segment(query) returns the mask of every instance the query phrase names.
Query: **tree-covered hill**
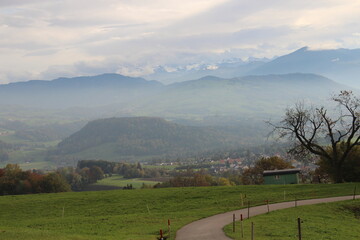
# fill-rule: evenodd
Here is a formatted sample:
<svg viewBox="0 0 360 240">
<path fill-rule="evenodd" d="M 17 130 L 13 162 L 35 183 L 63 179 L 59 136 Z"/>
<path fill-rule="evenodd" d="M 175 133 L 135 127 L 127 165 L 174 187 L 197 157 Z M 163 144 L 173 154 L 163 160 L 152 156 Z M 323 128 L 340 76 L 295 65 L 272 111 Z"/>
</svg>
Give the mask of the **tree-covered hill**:
<svg viewBox="0 0 360 240">
<path fill-rule="evenodd" d="M 184 126 L 164 120 L 164 119 L 152 117 L 130 117 L 126 118 L 113 118 L 96 120 L 88 123 L 84 128 L 60 142 L 55 150 L 51 151 L 51 155 L 63 155 L 87 158 L 101 158 L 105 159 L 112 158 L 116 158 L 120 159 L 124 156 L 147 156 L 178 155 L 190 153 L 195 153 L 211 149 L 221 148 L 227 146 L 233 146 L 237 144 L 236 137 L 236 133 L 230 134 L 220 130 L 208 127 L 202 127 Z"/>
</svg>

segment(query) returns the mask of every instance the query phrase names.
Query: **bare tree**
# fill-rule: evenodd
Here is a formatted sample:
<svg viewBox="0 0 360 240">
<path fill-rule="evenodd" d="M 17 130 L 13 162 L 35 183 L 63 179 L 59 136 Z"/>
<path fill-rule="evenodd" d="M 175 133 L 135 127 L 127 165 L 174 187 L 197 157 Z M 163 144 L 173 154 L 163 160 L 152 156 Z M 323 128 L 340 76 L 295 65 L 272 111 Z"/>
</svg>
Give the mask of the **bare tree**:
<svg viewBox="0 0 360 240">
<path fill-rule="evenodd" d="M 300 153 L 307 151 L 320 157 L 331 166 L 331 170 L 330 175 L 336 183 L 343 182 L 344 176 L 343 167 L 349 155 L 357 144 L 359 146 L 360 138 L 360 114 L 359 110 L 360 104 L 360 99 L 353 95 L 352 91 L 342 91 L 331 99 L 338 104 L 338 110 L 337 114 L 330 114 L 324 107 L 318 108 L 305 107 L 304 104 L 298 104 L 293 108 L 287 109 L 284 118 L 278 125 L 269 123 L 273 126 L 274 131 L 281 138 L 285 138 L 294 141 L 295 145 L 289 152 Z"/>
</svg>

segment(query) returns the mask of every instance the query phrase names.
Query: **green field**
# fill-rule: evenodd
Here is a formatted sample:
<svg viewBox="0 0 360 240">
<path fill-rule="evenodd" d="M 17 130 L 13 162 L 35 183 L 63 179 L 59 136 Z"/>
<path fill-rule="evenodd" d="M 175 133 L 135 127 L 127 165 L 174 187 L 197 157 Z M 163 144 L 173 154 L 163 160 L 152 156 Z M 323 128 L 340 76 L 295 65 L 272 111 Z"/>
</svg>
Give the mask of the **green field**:
<svg viewBox="0 0 360 240">
<path fill-rule="evenodd" d="M 280 210 L 257 216 L 244 220 L 243 224 L 244 234 L 244 238 L 241 237 L 240 223 L 238 222 L 236 226 L 237 231 L 233 234 L 232 224 L 228 225 L 224 228 L 227 235 L 234 239 L 251 239 L 251 222 L 254 222 L 254 235 L 256 240 L 287 240 L 298 239 L 297 234 L 298 230 L 297 225 L 297 218 L 302 219 L 301 227 L 302 239 L 320 239 L 337 240 L 341 239 L 352 240 L 358 240 L 360 235 L 360 200 L 350 200 L 348 201 L 331 203 L 327 203 Z"/>
<path fill-rule="evenodd" d="M 14 150 L 12 149 L 8 151 L 9 155 L 9 159 L 6 164 L 1 162 L 0 167 L 4 167 L 8 163 L 15 163 L 20 164 L 28 162 L 39 162 L 44 161 L 48 148 L 56 145 L 60 141 L 37 142 L 38 141 L 20 139 L 12 134 L 5 136 L 0 136 L 0 140 L 10 144 L 18 145 L 22 146 L 18 149 Z M 29 169 L 34 168 L 38 168 L 39 164 L 34 164 L 37 165 L 33 167 L 29 167 Z"/>
<path fill-rule="evenodd" d="M 36 169 L 45 170 L 54 170 L 56 169 L 56 165 L 54 163 L 47 161 L 43 161 L 39 162 L 33 162 L 23 163 L 19 164 L 20 168 L 25 171 L 26 170 Z"/>
<path fill-rule="evenodd" d="M 240 193 L 254 205 L 263 204 L 266 198 L 273 202 L 296 199 L 325 197 L 343 195 L 352 195 L 355 184 L 325 184 L 323 185 L 292 185 L 270 186 L 248 186 L 181 188 L 124 190 L 119 190 L 96 192 L 81 192 L 11 196 L 0 196 L 0 239 L 96 239 L 155 240 L 160 229 L 167 229 L 167 220 L 171 218 L 173 234 L 181 227 L 195 220 L 219 213 L 241 208 Z M 287 194 L 284 200 L 284 190 Z"/>
<path fill-rule="evenodd" d="M 158 183 L 157 181 L 150 181 L 143 179 L 136 178 L 130 179 L 123 178 L 122 176 L 118 175 L 113 175 L 113 176 L 105 178 L 101 180 L 100 180 L 96 183 L 93 185 L 103 185 L 107 186 L 124 187 L 131 184 L 133 187 L 134 188 L 138 189 L 142 187 L 143 185 L 143 183 L 147 185 L 152 186 Z"/>
</svg>

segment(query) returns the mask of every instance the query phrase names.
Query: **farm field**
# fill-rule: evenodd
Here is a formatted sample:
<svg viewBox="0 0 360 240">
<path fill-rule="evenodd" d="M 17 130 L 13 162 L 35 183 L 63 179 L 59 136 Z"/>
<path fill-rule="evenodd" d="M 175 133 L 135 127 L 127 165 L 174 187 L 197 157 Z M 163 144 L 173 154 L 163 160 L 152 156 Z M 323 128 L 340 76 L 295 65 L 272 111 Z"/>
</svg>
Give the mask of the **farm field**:
<svg viewBox="0 0 360 240">
<path fill-rule="evenodd" d="M 139 189 L 140 188 L 143 186 L 143 183 L 149 186 L 152 186 L 158 183 L 158 181 L 152 181 L 144 179 L 137 178 L 127 179 L 120 175 L 113 175 L 113 176 L 105 178 L 101 180 L 100 180 L 96 183 L 93 185 L 100 185 L 120 187 L 124 187 L 131 184 L 133 188 Z"/>
<path fill-rule="evenodd" d="M 60 141 L 50 141 L 44 142 L 40 141 L 26 140 L 15 136 L 13 131 L 9 131 L 9 135 L 0 136 L 0 141 L 3 141 L 7 143 L 16 145 L 21 146 L 13 151 L 13 149 L 9 151 L 9 158 L 7 163 L 0 163 L 0 167 L 4 167 L 8 163 L 13 163 L 25 165 L 24 169 L 40 168 L 43 169 L 50 169 L 54 168 L 48 165 L 55 165 L 49 161 L 47 164 L 41 164 L 38 162 L 45 163 L 46 152 L 49 147 L 55 146 Z M 30 164 L 27 162 L 31 162 Z"/>
<path fill-rule="evenodd" d="M 351 195 L 356 184 L 325 184 L 323 185 L 297 185 L 263 186 L 206 187 L 188 188 L 149 189 L 104 191 L 100 192 L 79 192 L 48 194 L 5 196 L 0 196 L 0 239 L 110 239 L 155 240 L 158 235 L 159 229 L 167 230 L 167 220 L 171 219 L 172 240 L 176 231 L 186 224 L 198 219 L 219 213 L 241 208 L 240 197 L 242 193 L 244 201 L 250 201 L 252 206 L 263 204 L 266 198 L 272 202 L 289 201 L 295 198 L 300 199 L 325 197 L 345 195 Z"/>
<path fill-rule="evenodd" d="M 24 170 L 37 169 L 45 170 L 52 169 L 56 169 L 56 165 L 51 162 L 47 161 L 41 161 L 39 162 L 35 162 L 23 163 L 19 164 L 20 168 Z"/>
<path fill-rule="evenodd" d="M 233 233 L 232 224 L 228 225 L 224 228 L 226 234 L 233 239 L 251 239 L 251 222 L 254 222 L 254 235 L 256 240 L 276 240 L 281 239 L 283 240 L 298 239 L 297 234 L 298 230 L 297 225 L 297 218 L 301 217 L 301 231 L 303 239 L 321 239 L 336 240 L 340 239 L 355 240 L 359 239 L 360 233 L 360 199 L 331 203 L 327 203 L 280 210 L 257 216 L 247 219 L 243 221 L 244 238 L 241 237 L 240 224 L 238 221 L 235 228 L 238 230 Z"/>
</svg>

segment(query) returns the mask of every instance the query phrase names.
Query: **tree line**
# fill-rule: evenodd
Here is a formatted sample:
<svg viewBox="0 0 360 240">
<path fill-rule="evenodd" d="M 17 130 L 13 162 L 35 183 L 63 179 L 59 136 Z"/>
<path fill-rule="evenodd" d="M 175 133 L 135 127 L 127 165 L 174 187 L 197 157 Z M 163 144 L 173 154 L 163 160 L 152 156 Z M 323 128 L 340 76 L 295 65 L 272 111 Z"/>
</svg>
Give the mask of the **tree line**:
<svg viewBox="0 0 360 240">
<path fill-rule="evenodd" d="M 154 178 L 165 177 L 169 176 L 169 171 L 165 169 L 153 169 L 143 168 L 140 163 L 125 163 L 113 162 L 102 160 L 82 160 L 78 162 L 78 163 L 76 168 L 70 167 L 66 167 L 62 168 L 57 171 L 61 176 L 63 176 L 70 185 L 73 191 L 80 191 L 84 189 L 87 185 L 95 183 L 100 180 L 113 174 L 121 175 L 125 178 Z"/>
<path fill-rule="evenodd" d="M 20 194 L 43 193 L 48 193 L 63 192 L 70 191 L 70 185 L 66 181 L 60 174 L 55 172 L 44 174 L 32 171 L 23 171 L 18 165 L 14 164 L 9 164 L 4 168 L 0 169 L 0 195 L 13 195 Z"/>
</svg>

